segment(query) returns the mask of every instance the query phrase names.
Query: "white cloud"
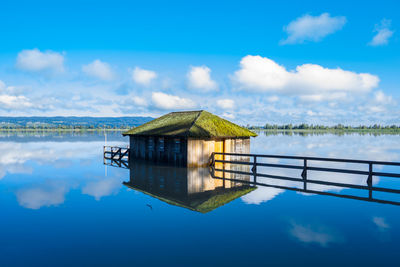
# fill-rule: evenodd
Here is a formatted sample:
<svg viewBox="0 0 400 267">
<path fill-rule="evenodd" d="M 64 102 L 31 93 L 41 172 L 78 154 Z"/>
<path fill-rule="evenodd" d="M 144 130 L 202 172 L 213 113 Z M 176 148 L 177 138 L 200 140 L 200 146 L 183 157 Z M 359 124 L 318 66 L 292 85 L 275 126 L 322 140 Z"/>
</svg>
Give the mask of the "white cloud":
<svg viewBox="0 0 400 267">
<path fill-rule="evenodd" d="M 64 72 L 64 57 L 61 53 L 49 51 L 42 52 L 36 48 L 31 50 L 23 50 L 18 54 L 17 59 L 17 67 L 24 70 L 31 71 L 49 71 L 57 73 Z"/>
<path fill-rule="evenodd" d="M 235 119 L 235 115 L 231 113 L 226 113 L 226 112 L 221 115 L 224 119 L 225 118 L 231 120 Z"/>
<path fill-rule="evenodd" d="M 152 95 L 152 100 L 154 104 L 157 108 L 164 109 L 188 109 L 196 107 L 196 106 L 195 102 L 190 99 L 184 98 L 180 98 L 182 97 L 167 94 L 160 92 L 153 92 Z"/>
<path fill-rule="evenodd" d="M 225 109 L 233 109 L 235 105 L 235 104 L 234 100 L 230 99 L 221 99 L 217 101 L 217 105 L 222 108 Z"/>
<path fill-rule="evenodd" d="M 213 80 L 212 80 L 210 75 L 211 71 L 207 66 L 192 66 L 190 70 L 187 75 L 188 82 L 188 86 L 193 89 L 205 91 L 209 91 L 216 90 L 217 88 L 217 83 Z"/>
<path fill-rule="evenodd" d="M 319 94 L 301 95 L 300 98 L 302 101 L 309 102 L 331 101 L 334 100 L 341 100 L 345 99 L 348 95 L 347 93 L 343 92 L 335 92 L 337 93 L 332 93 L 328 94 L 328 93 Z"/>
<path fill-rule="evenodd" d="M 273 103 L 273 102 L 277 102 L 279 99 L 279 97 L 275 95 L 273 96 L 271 96 L 267 98 L 267 101 Z"/>
<path fill-rule="evenodd" d="M 379 90 L 374 93 L 374 99 L 377 103 L 382 104 L 389 104 L 393 102 L 392 96 L 387 96 L 383 91 Z"/>
<path fill-rule="evenodd" d="M 136 105 L 144 107 L 148 106 L 148 104 L 145 98 L 136 96 L 134 96 L 133 99 L 134 104 L 136 104 Z"/>
<path fill-rule="evenodd" d="M 346 18 L 342 16 L 331 17 L 329 13 L 324 13 L 319 16 L 304 15 L 289 23 L 284 29 L 288 35 L 287 39 L 284 40 L 280 43 L 287 44 L 302 43 L 306 41 L 312 41 L 316 42 L 322 40 L 326 36 L 335 32 L 343 28 L 346 22 Z"/>
<path fill-rule="evenodd" d="M 2 91 L 6 89 L 6 86 L 4 82 L 0 80 L 0 91 Z"/>
<path fill-rule="evenodd" d="M 99 79 L 107 81 L 114 79 L 114 75 L 108 63 L 103 62 L 98 59 L 94 61 L 86 65 L 82 66 L 82 71 L 86 73 L 87 75 L 98 78 Z"/>
<path fill-rule="evenodd" d="M 393 100 L 392 96 L 386 95 L 383 91 L 379 90 L 379 91 L 374 92 L 373 96 L 370 100 L 358 107 L 359 110 L 371 114 L 383 113 L 383 115 L 386 111 L 387 113 L 390 108 L 396 108 L 396 101 Z"/>
<path fill-rule="evenodd" d="M 0 104 L 1 108 L 16 109 L 21 109 L 31 107 L 33 106 L 29 99 L 24 96 L 19 96 L 7 95 L 3 94 L 5 95 L 0 95 Z"/>
<path fill-rule="evenodd" d="M 157 76 L 156 72 L 149 70 L 142 69 L 138 67 L 137 67 L 133 70 L 132 74 L 132 78 L 134 81 L 135 82 L 141 85 L 146 86 L 150 85 L 150 84 Z"/>
<path fill-rule="evenodd" d="M 311 110 L 309 110 L 305 113 L 309 116 L 314 116 L 317 114 Z"/>
<path fill-rule="evenodd" d="M 334 69 L 325 68 L 319 65 L 313 64 L 305 64 L 297 66 L 295 71 L 289 71 L 283 66 L 279 65 L 271 59 L 259 56 L 253 56 L 249 55 L 242 58 L 240 64 L 241 68 L 234 73 L 233 80 L 240 89 L 250 91 L 283 93 L 302 96 L 306 100 L 320 101 L 325 100 L 337 99 L 345 97 L 347 93 L 366 93 L 379 84 L 379 77 L 366 73 L 357 73 L 338 68 Z"/>
<path fill-rule="evenodd" d="M 270 59 L 259 56 L 253 56 L 249 55 L 242 58 L 240 63 L 241 69 L 235 72 L 234 76 L 234 80 L 240 84 L 245 89 L 250 89 L 262 91 L 266 91 L 271 90 L 280 89 L 286 86 L 288 82 L 290 73 L 288 73 L 284 67 L 277 64 L 277 63 Z"/>
<path fill-rule="evenodd" d="M 375 31 L 376 33 L 376 34 L 373 38 L 368 44 L 372 46 L 379 46 L 388 44 L 389 39 L 393 34 L 395 32 L 390 29 L 391 21 L 386 19 L 383 19 L 380 23 L 380 24 L 375 25 L 374 33 Z"/>
</svg>

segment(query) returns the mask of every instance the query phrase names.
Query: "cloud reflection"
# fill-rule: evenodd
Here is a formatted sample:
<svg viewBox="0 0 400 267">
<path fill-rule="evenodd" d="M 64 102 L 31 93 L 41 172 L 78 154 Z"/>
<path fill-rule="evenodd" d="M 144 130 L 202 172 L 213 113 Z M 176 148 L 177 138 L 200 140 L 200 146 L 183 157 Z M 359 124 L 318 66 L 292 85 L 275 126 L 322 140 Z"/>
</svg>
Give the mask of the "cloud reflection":
<svg viewBox="0 0 400 267">
<path fill-rule="evenodd" d="M 390 227 L 390 225 L 386 222 L 385 218 L 381 217 L 373 217 L 372 219 L 373 223 L 377 226 L 379 230 L 383 232 L 384 231 L 388 230 Z"/>
<path fill-rule="evenodd" d="M 44 206 L 55 206 L 64 203 L 66 194 L 69 190 L 68 186 L 64 183 L 48 182 L 41 185 L 36 185 L 32 187 L 28 188 L 22 188 L 16 192 L 17 200 L 20 205 L 26 208 L 33 209 L 38 209 Z"/>
<path fill-rule="evenodd" d="M 115 193 L 121 188 L 122 185 L 121 180 L 115 177 L 105 177 L 107 178 L 99 179 L 96 181 L 88 182 L 82 189 L 82 193 L 85 194 L 92 196 L 98 201 L 102 198 L 102 197 L 111 195 Z"/>
<path fill-rule="evenodd" d="M 247 204 L 255 204 L 257 205 L 270 200 L 274 198 L 278 195 L 284 192 L 286 190 L 276 188 L 262 187 L 258 187 L 257 189 L 253 191 L 242 197 L 240 198 Z"/>
<path fill-rule="evenodd" d="M 319 245 L 323 247 L 327 247 L 333 243 L 340 243 L 344 241 L 343 236 L 335 231 L 323 225 L 318 225 L 300 224 L 292 221 L 289 233 L 299 241 L 305 243 L 313 243 Z"/>
<path fill-rule="evenodd" d="M 57 206 L 64 203 L 67 193 L 73 188 L 78 188 L 82 186 L 82 193 L 93 196 L 99 201 L 101 197 L 115 193 L 121 186 L 121 182 L 115 178 L 98 179 L 85 183 L 89 179 L 84 177 L 95 177 L 94 170 L 98 170 L 103 171 L 102 168 L 91 168 L 93 164 L 97 165 L 101 163 L 103 141 L 85 142 L 56 142 L 52 141 L 28 142 L 0 142 L 0 178 L 10 187 L 16 187 L 15 192 L 18 204 L 29 209 L 39 209 L 43 207 Z M 75 164 L 79 164 L 79 172 L 84 171 L 89 173 L 85 176 L 73 174 L 75 168 Z M 34 174 L 29 176 L 6 176 L 9 174 Z M 52 168 L 59 169 L 53 173 Z"/>
</svg>

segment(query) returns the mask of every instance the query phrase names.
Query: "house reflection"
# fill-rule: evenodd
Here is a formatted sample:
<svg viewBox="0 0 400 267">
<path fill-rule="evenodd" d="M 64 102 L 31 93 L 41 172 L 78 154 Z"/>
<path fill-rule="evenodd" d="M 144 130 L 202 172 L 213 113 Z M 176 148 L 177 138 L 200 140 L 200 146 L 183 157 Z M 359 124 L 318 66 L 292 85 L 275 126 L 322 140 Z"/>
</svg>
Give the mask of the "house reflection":
<svg viewBox="0 0 400 267">
<path fill-rule="evenodd" d="M 229 178 L 234 178 L 234 181 L 223 179 L 213 179 L 209 168 L 197 168 L 175 167 L 161 165 L 132 163 L 130 166 L 130 181 L 122 183 L 128 187 L 156 198 L 170 204 L 186 208 L 197 212 L 206 213 L 215 209 L 254 190 L 255 187 L 249 185 L 250 175 L 234 174 L 229 174 Z"/>
</svg>

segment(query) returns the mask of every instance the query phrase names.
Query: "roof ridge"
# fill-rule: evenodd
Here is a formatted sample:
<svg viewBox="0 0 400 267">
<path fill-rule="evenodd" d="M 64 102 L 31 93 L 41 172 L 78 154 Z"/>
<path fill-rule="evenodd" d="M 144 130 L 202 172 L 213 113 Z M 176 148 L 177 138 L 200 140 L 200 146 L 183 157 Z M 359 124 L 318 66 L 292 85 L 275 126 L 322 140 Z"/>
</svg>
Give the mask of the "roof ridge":
<svg viewBox="0 0 400 267">
<path fill-rule="evenodd" d="M 199 110 L 199 112 L 197 116 L 192 123 L 187 132 L 188 133 L 189 133 L 191 129 L 194 125 L 200 116 L 204 111 L 205 110 Z"/>
<path fill-rule="evenodd" d="M 201 112 L 205 110 L 193 110 L 191 111 L 179 111 L 171 112 L 168 114 L 179 113 L 188 113 Z"/>
</svg>

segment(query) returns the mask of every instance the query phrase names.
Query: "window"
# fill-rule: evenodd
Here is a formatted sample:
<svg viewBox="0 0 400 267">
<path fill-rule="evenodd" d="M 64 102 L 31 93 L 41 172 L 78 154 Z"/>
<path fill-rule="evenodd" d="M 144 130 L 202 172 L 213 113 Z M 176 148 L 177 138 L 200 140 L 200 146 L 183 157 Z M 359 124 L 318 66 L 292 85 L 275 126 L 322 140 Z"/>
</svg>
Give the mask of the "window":
<svg viewBox="0 0 400 267">
<path fill-rule="evenodd" d="M 148 150 L 153 151 L 154 149 L 154 140 L 151 136 L 148 140 Z"/>
<path fill-rule="evenodd" d="M 181 142 L 180 144 L 180 139 L 174 139 L 174 152 L 176 153 L 180 153 L 180 148 Z"/>
<path fill-rule="evenodd" d="M 160 189 L 164 189 L 165 187 L 165 178 L 164 177 L 160 177 L 159 180 L 159 187 Z"/>
<path fill-rule="evenodd" d="M 158 142 L 159 141 L 158 149 L 160 152 L 164 152 L 164 138 L 159 138 Z"/>
</svg>

